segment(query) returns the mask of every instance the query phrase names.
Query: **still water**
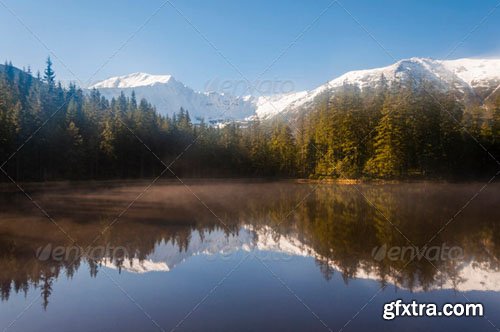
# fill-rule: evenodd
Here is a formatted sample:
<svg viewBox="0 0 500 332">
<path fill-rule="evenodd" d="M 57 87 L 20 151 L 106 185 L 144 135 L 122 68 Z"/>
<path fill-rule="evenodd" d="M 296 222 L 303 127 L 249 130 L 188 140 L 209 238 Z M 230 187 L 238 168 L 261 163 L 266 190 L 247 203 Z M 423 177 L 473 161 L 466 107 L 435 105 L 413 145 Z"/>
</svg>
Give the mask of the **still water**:
<svg viewBox="0 0 500 332">
<path fill-rule="evenodd" d="M 500 210 L 500 185 L 479 183 L 458 184 L 426 183 L 346 185 L 279 182 L 210 181 L 185 183 L 159 182 L 149 187 L 147 182 L 114 182 L 39 184 L 24 187 L 35 203 L 13 186 L 0 187 L 0 329 L 10 331 L 318 331 L 364 331 L 368 330 L 407 331 L 495 331 L 500 325 Z M 400 317 L 388 322 L 382 319 L 383 304 L 397 299 L 425 302 L 483 302 L 486 317 L 464 318 L 426 318 Z"/>
</svg>

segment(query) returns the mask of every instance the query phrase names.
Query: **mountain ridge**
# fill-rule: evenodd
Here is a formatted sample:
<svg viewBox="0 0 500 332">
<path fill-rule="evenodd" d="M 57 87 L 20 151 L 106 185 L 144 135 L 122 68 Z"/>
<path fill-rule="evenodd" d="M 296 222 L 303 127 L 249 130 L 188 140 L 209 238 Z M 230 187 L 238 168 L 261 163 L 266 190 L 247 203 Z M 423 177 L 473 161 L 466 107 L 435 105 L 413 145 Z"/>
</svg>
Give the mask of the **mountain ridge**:
<svg viewBox="0 0 500 332">
<path fill-rule="evenodd" d="M 407 83 L 411 81 L 417 84 L 427 81 L 442 91 L 454 91 L 465 99 L 473 99 L 481 103 L 498 89 L 500 82 L 500 58 L 485 59 L 475 58 L 466 58 L 451 60 L 439 60 L 413 57 L 408 59 L 403 59 L 384 67 L 349 71 L 311 90 L 299 91 L 280 95 L 260 96 L 236 96 L 215 92 L 199 92 L 178 81 L 171 75 L 154 75 L 143 73 L 136 73 L 113 77 L 90 86 L 89 89 L 98 89 L 105 97 L 117 97 L 122 91 L 127 94 L 134 90 L 138 98 L 145 98 L 155 105 L 160 113 L 171 115 L 182 107 L 188 110 L 196 118 L 203 118 L 210 122 L 221 122 L 235 120 L 246 120 L 256 118 L 265 120 L 270 119 L 278 114 L 298 112 L 313 107 L 316 98 L 327 91 L 333 93 L 347 84 L 357 86 L 360 90 L 375 89 L 384 81 L 390 86 L 396 83 Z"/>
<path fill-rule="evenodd" d="M 164 84 L 169 82 L 169 81 L 174 78 L 170 75 L 153 75 L 145 73 L 139 72 L 135 72 L 127 75 L 111 77 L 105 80 L 99 82 L 91 86 L 91 88 L 97 88 L 95 89 L 106 88 L 130 88 L 142 86 L 151 86 L 157 84 Z"/>
</svg>

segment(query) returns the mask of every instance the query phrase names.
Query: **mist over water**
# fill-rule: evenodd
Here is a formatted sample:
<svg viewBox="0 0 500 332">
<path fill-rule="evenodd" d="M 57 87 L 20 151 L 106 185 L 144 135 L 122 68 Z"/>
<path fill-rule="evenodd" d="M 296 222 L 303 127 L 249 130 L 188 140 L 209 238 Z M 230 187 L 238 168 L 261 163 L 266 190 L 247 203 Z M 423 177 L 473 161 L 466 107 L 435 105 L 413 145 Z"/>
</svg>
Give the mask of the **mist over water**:
<svg viewBox="0 0 500 332">
<path fill-rule="evenodd" d="M 13 186 L 2 186 L 0 196 L 0 327 L 7 327 L 32 300 L 36 302 L 23 314 L 37 319 L 22 319 L 8 330 L 60 329 L 64 327 L 79 330 L 158 330 L 129 300 L 127 293 L 166 331 L 175 327 L 210 290 L 224 280 L 219 286 L 179 329 L 235 330 L 247 325 L 257 329 L 320 330 L 325 327 L 295 298 L 299 296 L 331 329 L 338 330 L 378 291 L 377 296 L 350 328 L 357 331 L 367 324 L 381 328 L 388 327 L 379 314 L 383 302 L 398 298 L 416 299 L 438 302 L 465 302 L 462 293 L 472 300 L 484 302 L 487 312 L 498 312 L 500 285 L 498 207 L 500 187 L 494 182 L 469 201 L 485 184 L 412 183 L 347 185 L 281 182 L 222 181 L 190 181 L 184 184 L 162 180 L 150 187 L 148 181 L 32 184 L 25 186 L 26 191 L 51 219 Z M 452 318 L 433 322 L 431 330 L 468 328 L 485 329 L 489 322 L 480 318 L 463 321 Z M 416 319 L 414 324 L 404 320 L 391 322 L 391 327 L 419 328 L 428 324 L 426 319 Z M 422 248 L 423 255 L 410 254 L 413 247 Z"/>
</svg>

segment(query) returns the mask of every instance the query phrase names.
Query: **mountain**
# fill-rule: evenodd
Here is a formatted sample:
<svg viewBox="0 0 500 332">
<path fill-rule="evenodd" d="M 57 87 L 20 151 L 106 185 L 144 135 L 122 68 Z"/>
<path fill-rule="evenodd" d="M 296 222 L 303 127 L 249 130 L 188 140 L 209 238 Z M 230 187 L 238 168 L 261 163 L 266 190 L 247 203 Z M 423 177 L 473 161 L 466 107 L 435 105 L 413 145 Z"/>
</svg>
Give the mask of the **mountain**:
<svg viewBox="0 0 500 332">
<path fill-rule="evenodd" d="M 401 60 L 389 66 L 378 68 L 348 72 L 310 91 L 285 96 L 281 99 L 272 100 L 260 107 L 261 110 L 265 106 L 268 111 L 260 113 L 266 118 L 272 117 L 279 113 L 294 113 L 303 111 L 313 107 L 321 96 L 325 94 L 333 94 L 346 85 L 356 86 L 363 90 L 377 89 L 383 84 L 390 86 L 397 84 L 407 85 L 409 84 L 418 85 L 425 81 L 431 83 L 433 87 L 445 91 L 453 91 L 462 101 L 469 102 L 474 101 L 481 104 L 491 95 L 498 90 L 500 83 L 500 59 L 477 59 L 435 60 L 423 58 L 411 58 L 409 59 Z M 290 99 L 289 103 L 283 102 Z"/>
<path fill-rule="evenodd" d="M 94 88 L 99 90 L 101 94 L 108 98 L 119 96 L 121 92 L 129 95 L 134 91 L 138 99 L 144 98 L 154 105 L 161 114 L 166 114 L 171 115 L 182 107 L 188 110 L 192 119 L 204 118 L 207 121 L 212 123 L 243 119 L 255 114 L 255 109 L 253 104 L 244 98 L 211 92 L 197 92 L 178 81 L 173 77 L 169 75 L 152 75 L 144 73 L 134 73 L 128 75 L 117 77 L 113 77 L 90 86 L 90 90 Z"/>
<path fill-rule="evenodd" d="M 189 111 L 193 119 L 203 118 L 211 123 L 255 118 L 270 119 L 282 112 L 285 116 L 305 111 L 315 106 L 318 98 L 327 93 L 333 94 L 346 85 L 354 85 L 363 90 L 378 89 L 383 83 L 389 86 L 398 85 L 418 85 L 425 81 L 431 83 L 434 88 L 455 93 L 458 98 L 467 103 L 472 102 L 482 104 L 494 93 L 499 92 L 500 78 L 500 59 L 476 59 L 436 60 L 424 58 L 411 58 L 402 60 L 385 67 L 348 72 L 312 90 L 269 96 L 248 96 L 240 97 L 214 92 L 197 92 L 168 75 L 153 75 L 142 73 L 136 73 L 124 76 L 114 77 L 95 84 L 89 88 L 97 88 L 105 97 L 117 97 L 122 90 L 126 95 L 134 91 L 138 98 L 146 98 L 163 114 L 172 114 L 183 107 Z"/>
</svg>

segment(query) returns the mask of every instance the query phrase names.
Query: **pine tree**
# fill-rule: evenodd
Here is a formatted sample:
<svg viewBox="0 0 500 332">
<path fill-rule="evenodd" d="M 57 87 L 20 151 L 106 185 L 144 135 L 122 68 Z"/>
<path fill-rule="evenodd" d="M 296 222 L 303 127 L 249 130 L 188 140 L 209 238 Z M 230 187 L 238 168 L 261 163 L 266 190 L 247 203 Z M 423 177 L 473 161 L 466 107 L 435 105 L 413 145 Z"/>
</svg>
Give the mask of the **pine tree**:
<svg viewBox="0 0 500 332">
<path fill-rule="evenodd" d="M 271 139 L 269 143 L 270 151 L 273 156 L 275 166 L 279 174 L 289 176 L 295 175 L 295 157 L 296 159 L 295 141 L 290 127 L 279 122 L 275 127 L 271 136 Z"/>
<path fill-rule="evenodd" d="M 48 57 L 46 63 L 46 67 L 44 71 L 44 75 L 43 78 L 44 82 L 48 84 L 49 88 L 54 88 L 55 84 L 55 73 L 52 67 L 53 64 L 50 57 Z"/>
<path fill-rule="evenodd" d="M 382 117 L 376 128 L 376 135 L 374 141 L 375 154 L 366 162 L 365 171 L 369 176 L 385 178 L 398 177 L 403 175 L 405 171 L 406 146 L 405 145 L 407 137 L 405 137 L 404 109 L 402 109 L 402 105 L 394 100 L 385 100 L 382 112 Z"/>
</svg>

